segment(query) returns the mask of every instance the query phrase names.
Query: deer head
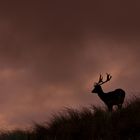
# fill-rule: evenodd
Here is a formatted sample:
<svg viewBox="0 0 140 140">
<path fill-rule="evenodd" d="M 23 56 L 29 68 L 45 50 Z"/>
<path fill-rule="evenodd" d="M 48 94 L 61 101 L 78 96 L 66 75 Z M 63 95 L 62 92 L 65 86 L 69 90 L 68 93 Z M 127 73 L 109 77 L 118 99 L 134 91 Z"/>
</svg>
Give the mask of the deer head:
<svg viewBox="0 0 140 140">
<path fill-rule="evenodd" d="M 106 73 L 107 76 L 105 81 L 103 81 L 103 77 L 100 73 L 99 80 L 98 82 L 94 84 L 94 90 L 93 88 L 92 93 L 96 93 L 103 92 L 101 86 L 103 84 L 109 81 L 110 81 L 110 80 L 112 77 L 110 74 Z"/>
</svg>

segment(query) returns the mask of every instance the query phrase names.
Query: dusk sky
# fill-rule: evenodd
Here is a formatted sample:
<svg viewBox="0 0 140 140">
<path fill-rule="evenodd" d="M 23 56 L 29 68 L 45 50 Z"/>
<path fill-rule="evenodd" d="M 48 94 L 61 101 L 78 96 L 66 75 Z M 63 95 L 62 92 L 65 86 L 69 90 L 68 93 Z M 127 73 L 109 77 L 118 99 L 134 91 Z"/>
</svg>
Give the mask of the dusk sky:
<svg viewBox="0 0 140 140">
<path fill-rule="evenodd" d="M 110 91 L 116 88 L 121 88 L 125 90 L 128 98 L 134 95 L 139 97 L 140 91 L 140 22 L 140 4 L 139 0 L 86 0 L 55 0 L 51 1 L 47 0 L 27 0 L 6 0 L 0 3 L 0 129 L 26 128 L 33 125 L 34 122 L 41 122 L 48 121 L 52 114 L 61 110 L 65 107 L 77 108 L 91 105 L 92 104 L 97 106 L 100 105 L 104 106 L 96 94 L 92 94 L 91 92 L 94 82 L 97 82 L 100 72 L 105 77 L 106 72 L 110 73 L 112 77 L 111 81 L 103 85 L 104 92 Z"/>
</svg>

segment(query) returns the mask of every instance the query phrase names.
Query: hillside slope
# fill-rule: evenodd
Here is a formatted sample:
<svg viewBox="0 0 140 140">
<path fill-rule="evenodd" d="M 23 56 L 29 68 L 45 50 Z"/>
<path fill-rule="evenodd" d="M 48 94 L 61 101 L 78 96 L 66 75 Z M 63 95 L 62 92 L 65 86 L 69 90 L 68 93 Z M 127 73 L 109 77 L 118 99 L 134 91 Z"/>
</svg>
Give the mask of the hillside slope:
<svg viewBox="0 0 140 140">
<path fill-rule="evenodd" d="M 35 126 L 32 132 L 18 131 L 1 133 L 0 138 L 0 140 L 140 140 L 140 99 L 137 99 L 132 102 L 127 104 L 125 108 L 124 108 L 120 111 L 118 110 L 111 113 L 107 111 L 97 108 L 93 107 L 89 108 L 84 108 L 80 110 L 67 109 L 64 111 L 53 116 L 52 120 L 48 123 L 43 125 L 35 125 Z"/>
</svg>

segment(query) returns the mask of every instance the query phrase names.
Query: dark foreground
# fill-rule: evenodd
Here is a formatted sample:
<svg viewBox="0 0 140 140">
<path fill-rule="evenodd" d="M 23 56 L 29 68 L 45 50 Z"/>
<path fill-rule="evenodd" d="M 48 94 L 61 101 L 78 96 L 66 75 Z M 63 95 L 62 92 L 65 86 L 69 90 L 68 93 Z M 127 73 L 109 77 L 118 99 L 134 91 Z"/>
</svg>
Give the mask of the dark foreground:
<svg viewBox="0 0 140 140">
<path fill-rule="evenodd" d="M 18 130 L 11 132 L 1 132 L 0 139 L 1 140 L 140 140 L 140 99 L 137 99 L 127 104 L 125 108 L 124 108 L 120 111 L 115 111 L 112 113 L 94 107 L 88 108 L 84 108 L 81 110 L 65 109 L 67 110 L 59 114 L 55 115 L 49 123 L 50 124 L 39 125 L 35 125 L 34 129 L 31 131 L 22 131 Z"/>
</svg>

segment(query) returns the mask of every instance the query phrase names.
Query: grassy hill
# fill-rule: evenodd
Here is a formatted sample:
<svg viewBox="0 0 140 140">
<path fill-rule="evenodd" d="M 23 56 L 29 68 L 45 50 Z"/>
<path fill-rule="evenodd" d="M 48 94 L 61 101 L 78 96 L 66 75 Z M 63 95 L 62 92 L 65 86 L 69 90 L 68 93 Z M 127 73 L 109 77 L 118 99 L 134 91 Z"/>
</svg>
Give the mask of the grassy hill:
<svg viewBox="0 0 140 140">
<path fill-rule="evenodd" d="M 18 130 L 11 132 L 1 132 L 0 139 L 1 140 L 140 140 L 140 99 L 136 99 L 126 105 L 121 111 L 117 110 L 111 113 L 107 111 L 93 106 L 90 108 L 84 108 L 80 110 L 67 109 L 64 111 L 53 116 L 53 117 L 49 123 L 44 123 L 44 125 L 42 125 L 36 124 L 33 129 L 32 131 L 22 131 Z"/>
</svg>

